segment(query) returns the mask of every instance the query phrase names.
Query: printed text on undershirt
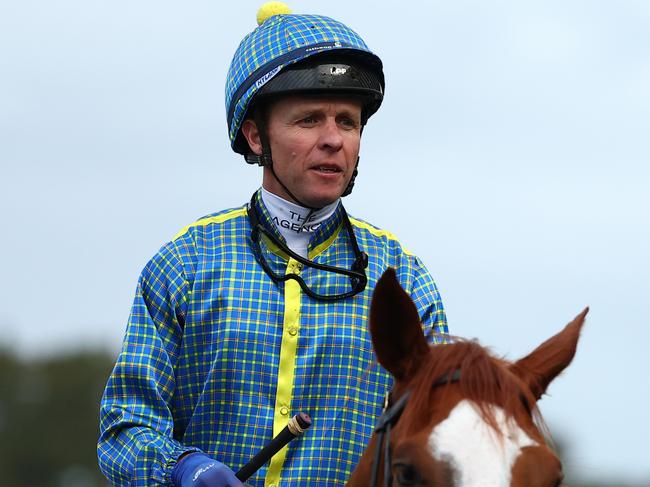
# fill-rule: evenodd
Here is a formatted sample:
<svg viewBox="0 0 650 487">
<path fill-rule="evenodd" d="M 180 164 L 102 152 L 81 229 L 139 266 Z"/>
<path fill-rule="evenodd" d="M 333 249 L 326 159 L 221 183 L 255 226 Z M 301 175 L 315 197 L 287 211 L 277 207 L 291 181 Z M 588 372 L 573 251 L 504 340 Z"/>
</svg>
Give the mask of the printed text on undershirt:
<svg viewBox="0 0 650 487">
<path fill-rule="evenodd" d="M 279 232 L 285 239 L 289 248 L 303 257 L 308 258 L 308 245 L 312 234 L 326 221 L 332 216 L 338 205 L 338 200 L 318 210 L 311 210 L 286 200 L 262 188 L 262 200 Z"/>
</svg>

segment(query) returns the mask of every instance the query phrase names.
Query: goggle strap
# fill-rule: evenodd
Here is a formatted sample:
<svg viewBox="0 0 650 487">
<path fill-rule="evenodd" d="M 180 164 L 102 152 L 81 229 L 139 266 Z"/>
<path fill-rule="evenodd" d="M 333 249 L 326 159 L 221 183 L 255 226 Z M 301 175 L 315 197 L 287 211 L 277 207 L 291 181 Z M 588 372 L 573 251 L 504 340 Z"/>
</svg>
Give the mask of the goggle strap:
<svg viewBox="0 0 650 487">
<path fill-rule="evenodd" d="M 317 300 L 332 301 L 342 299 L 355 295 L 363 291 L 367 284 L 367 277 L 365 270 L 368 265 L 368 255 L 360 250 L 350 220 L 343 208 L 344 224 L 348 232 L 355 256 L 355 260 L 350 270 L 344 269 L 315 262 L 305 258 L 291 250 L 288 246 L 260 224 L 253 196 L 248 207 L 248 213 L 251 226 L 251 238 L 254 244 L 257 240 L 259 246 L 260 232 L 264 235 L 286 255 L 302 264 L 316 269 L 349 277 L 352 284 L 352 290 L 346 293 L 329 296 L 323 295 L 313 292 L 299 275 L 293 273 L 282 275 L 278 275 L 271 270 L 263 257 L 259 256 L 259 261 L 268 276 L 276 283 L 284 282 L 290 279 L 296 280 L 304 292 L 309 296 Z"/>
</svg>

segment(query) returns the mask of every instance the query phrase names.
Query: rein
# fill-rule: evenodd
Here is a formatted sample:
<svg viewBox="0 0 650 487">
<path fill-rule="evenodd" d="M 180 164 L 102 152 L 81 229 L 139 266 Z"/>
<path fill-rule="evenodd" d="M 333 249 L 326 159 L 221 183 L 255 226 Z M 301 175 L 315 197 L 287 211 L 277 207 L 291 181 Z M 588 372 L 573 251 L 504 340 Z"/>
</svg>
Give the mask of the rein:
<svg viewBox="0 0 650 487">
<path fill-rule="evenodd" d="M 382 445 L 384 443 L 384 487 L 390 487 L 392 480 L 390 439 L 390 432 L 400 417 L 410 397 L 411 391 L 407 390 L 394 404 L 390 405 L 390 392 L 386 396 L 382 414 L 378 421 L 374 431 L 377 436 L 377 445 L 374 456 L 370 483 L 370 487 L 374 487 L 378 485 L 377 481 L 380 461 L 381 461 Z M 432 388 L 450 384 L 459 381 L 461 376 L 460 369 L 456 369 L 444 374 L 433 383 Z"/>
</svg>

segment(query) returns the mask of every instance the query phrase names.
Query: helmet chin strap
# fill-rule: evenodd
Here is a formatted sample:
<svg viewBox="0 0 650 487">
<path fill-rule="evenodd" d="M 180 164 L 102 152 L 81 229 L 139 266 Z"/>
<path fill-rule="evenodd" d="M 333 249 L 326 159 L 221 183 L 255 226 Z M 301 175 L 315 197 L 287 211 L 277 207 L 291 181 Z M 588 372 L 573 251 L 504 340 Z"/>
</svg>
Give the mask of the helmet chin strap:
<svg viewBox="0 0 650 487">
<path fill-rule="evenodd" d="M 351 178 L 346 188 L 342 194 L 341 197 L 349 196 L 348 195 L 352 192 L 355 182 L 355 180 L 358 174 L 358 167 L 360 158 L 358 155 L 355 163 L 355 167 Z"/>
<path fill-rule="evenodd" d="M 276 180 L 290 197 L 298 204 L 313 211 L 321 209 L 321 207 L 316 207 L 306 204 L 296 197 L 282 181 L 274 170 L 269 139 L 267 133 L 267 128 L 262 116 L 257 110 L 254 115 L 254 119 L 257 126 L 260 139 L 260 143 L 262 148 L 262 153 L 260 156 L 249 151 L 245 156 L 246 162 L 250 164 L 256 164 L 262 167 L 268 167 Z M 351 178 L 341 197 L 349 195 L 352 191 L 358 171 L 359 157 L 357 157 L 354 170 Z M 363 132 L 363 125 L 360 132 Z"/>
</svg>

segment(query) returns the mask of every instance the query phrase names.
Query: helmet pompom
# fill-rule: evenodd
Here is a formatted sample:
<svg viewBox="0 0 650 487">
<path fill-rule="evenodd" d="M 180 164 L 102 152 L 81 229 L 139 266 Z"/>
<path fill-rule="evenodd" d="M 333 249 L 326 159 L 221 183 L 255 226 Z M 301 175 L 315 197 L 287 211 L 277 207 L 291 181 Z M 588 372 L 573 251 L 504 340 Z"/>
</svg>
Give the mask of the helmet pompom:
<svg viewBox="0 0 650 487">
<path fill-rule="evenodd" d="M 290 8 L 285 3 L 278 1 L 271 1 L 263 4 L 259 9 L 257 13 L 257 22 L 260 26 L 269 18 L 276 15 L 283 14 L 290 14 L 291 12 Z"/>
</svg>

